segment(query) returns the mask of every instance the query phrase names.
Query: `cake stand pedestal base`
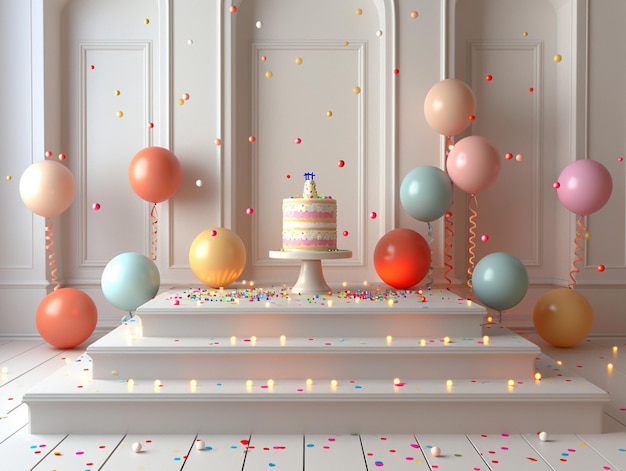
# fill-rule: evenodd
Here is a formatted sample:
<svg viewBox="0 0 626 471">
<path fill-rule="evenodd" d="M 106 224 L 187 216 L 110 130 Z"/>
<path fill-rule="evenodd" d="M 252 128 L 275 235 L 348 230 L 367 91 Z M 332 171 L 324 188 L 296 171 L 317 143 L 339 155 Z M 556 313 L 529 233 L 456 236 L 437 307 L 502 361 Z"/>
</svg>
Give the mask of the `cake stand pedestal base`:
<svg viewBox="0 0 626 471">
<path fill-rule="evenodd" d="M 348 250 L 341 250 L 324 252 L 306 251 L 269 251 L 269 257 L 275 259 L 299 260 L 301 264 L 300 270 L 297 282 L 291 289 L 291 293 L 300 295 L 319 294 L 328 294 L 331 290 L 325 280 L 322 267 L 322 260 L 330 260 L 350 258 L 352 256 L 352 252 Z"/>
</svg>

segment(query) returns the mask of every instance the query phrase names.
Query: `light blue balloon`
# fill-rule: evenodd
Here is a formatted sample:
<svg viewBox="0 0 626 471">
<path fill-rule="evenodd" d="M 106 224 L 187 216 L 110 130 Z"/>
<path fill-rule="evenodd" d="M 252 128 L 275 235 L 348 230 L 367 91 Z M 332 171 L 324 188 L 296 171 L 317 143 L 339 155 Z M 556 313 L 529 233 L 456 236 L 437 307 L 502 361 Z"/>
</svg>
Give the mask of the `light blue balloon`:
<svg viewBox="0 0 626 471">
<path fill-rule="evenodd" d="M 519 259 L 505 252 L 495 252 L 485 256 L 475 266 L 472 276 L 472 287 L 475 294 L 482 304 L 495 310 L 500 311 L 512 308 L 522 300 L 527 292 L 529 280 L 526 268 Z"/>
<path fill-rule="evenodd" d="M 149 258 L 139 253 L 127 252 L 116 256 L 108 262 L 101 276 L 101 286 L 105 297 L 111 304 L 119 309 L 130 312 L 135 310 L 140 306 L 154 297 L 157 293 L 160 286 L 160 275 L 156 264 Z"/>
<path fill-rule="evenodd" d="M 439 168 L 432 166 L 420 166 L 411 170 L 404 178 L 400 187 L 400 200 L 403 207 L 414 219 L 425 222 L 431 222 L 443 216 L 449 208 L 453 200 L 453 185 L 451 180 L 447 174 Z"/>
</svg>

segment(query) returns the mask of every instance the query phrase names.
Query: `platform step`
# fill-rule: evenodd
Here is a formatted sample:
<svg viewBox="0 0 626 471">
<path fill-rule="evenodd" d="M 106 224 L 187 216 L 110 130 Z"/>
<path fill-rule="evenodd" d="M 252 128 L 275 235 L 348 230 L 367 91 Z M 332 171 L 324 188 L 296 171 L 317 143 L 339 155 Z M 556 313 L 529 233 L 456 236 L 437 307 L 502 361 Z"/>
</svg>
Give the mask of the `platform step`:
<svg viewBox="0 0 626 471">
<path fill-rule="evenodd" d="M 480 337 L 488 313 L 484 307 L 444 290 L 425 291 L 395 290 L 373 286 L 366 288 L 345 288 L 330 295 L 292 295 L 286 287 L 257 289 L 237 287 L 227 290 L 220 290 L 205 288 L 169 289 L 138 308 L 136 312 L 143 324 L 143 335 L 149 337 L 232 337 L 245 338 L 253 336 L 260 337 L 362 337 L 392 336 L 397 337 Z"/>
<path fill-rule="evenodd" d="M 306 338 L 269 337 L 251 338 L 222 337 L 198 338 L 147 337 L 135 334 L 135 329 L 128 326 L 120 326 L 88 347 L 87 352 L 93 362 L 93 378 L 98 379 L 185 379 L 294 379 L 306 377 L 329 379 L 343 377 L 357 377 L 363 379 L 410 377 L 416 379 L 446 379 L 452 377 L 462 379 L 481 378 L 485 379 L 532 378 L 535 372 L 535 358 L 541 351 L 536 345 L 506 329 L 493 326 L 485 327 L 484 332 L 489 335 L 476 338 L 412 338 L 408 337 Z"/>
<path fill-rule="evenodd" d="M 506 380 L 466 379 L 435 380 L 417 379 L 382 380 L 337 378 L 336 383 L 314 379 L 309 385 L 305 378 L 269 381 L 219 380 L 102 380 L 92 379 L 91 359 L 85 355 L 68 365 L 24 395 L 23 401 L 29 405 L 31 433 L 112 433 L 122 431 L 136 433 L 180 433 L 198 430 L 219 433 L 401 433 L 482 433 L 499 432 L 520 433 L 545 429 L 557 433 L 600 433 L 603 404 L 608 400 L 608 395 L 594 385 L 558 366 L 555 361 L 541 355 L 536 366 L 543 376 L 541 380 L 516 379 Z"/>
</svg>

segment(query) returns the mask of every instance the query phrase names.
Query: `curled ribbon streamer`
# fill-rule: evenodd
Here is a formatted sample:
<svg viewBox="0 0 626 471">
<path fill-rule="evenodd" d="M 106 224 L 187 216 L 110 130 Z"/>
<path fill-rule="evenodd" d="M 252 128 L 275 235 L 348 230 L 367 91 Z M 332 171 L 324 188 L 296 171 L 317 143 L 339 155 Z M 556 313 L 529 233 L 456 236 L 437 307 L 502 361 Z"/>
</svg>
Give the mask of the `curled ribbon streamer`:
<svg viewBox="0 0 626 471">
<path fill-rule="evenodd" d="M 453 201 L 449 211 L 449 217 L 445 217 L 445 233 L 446 235 L 444 241 L 444 278 L 448 284 L 448 289 L 450 288 L 452 281 L 448 275 L 453 271 L 453 256 L 451 252 L 453 247 L 454 229 L 454 223 L 452 219 L 452 206 L 455 202 Z"/>
<path fill-rule="evenodd" d="M 157 206 L 155 202 L 150 213 L 151 221 L 151 229 L 150 240 L 151 246 L 150 253 L 150 257 L 153 261 L 157 259 L 157 246 L 158 238 L 157 240 L 158 226 L 158 221 Z"/>
<path fill-rule="evenodd" d="M 58 284 L 56 263 L 55 252 L 53 248 L 54 244 L 54 240 L 53 225 L 51 224 L 45 227 L 45 237 L 46 243 L 45 247 L 48 254 L 48 264 L 51 268 L 50 274 L 52 283 L 55 284 L 54 291 L 57 291 L 60 287 L 59 282 Z"/>
<path fill-rule="evenodd" d="M 568 284 L 568 288 L 572 288 L 575 286 L 576 282 L 574 274 L 580 272 L 578 265 L 583 261 L 582 257 L 583 247 L 580 241 L 583 239 L 583 233 L 586 232 L 586 228 L 582 222 L 582 216 L 578 216 L 576 224 L 577 226 L 576 230 L 574 255 L 574 259 L 573 264 L 574 268 L 571 270 L 569 275 L 572 282 Z"/>
<path fill-rule="evenodd" d="M 434 281 L 433 277 L 432 276 L 433 271 L 432 256 L 433 251 L 432 248 L 432 244 L 434 241 L 433 235 L 432 226 L 430 222 L 428 222 L 428 244 L 431 249 L 430 251 L 431 255 L 431 262 L 428 273 L 426 286 L 430 291 L 431 287 L 431 286 Z"/>
<path fill-rule="evenodd" d="M 477 226 L 475 219 L 478 214 L 476 209 L 477 205 L 477 199 L 475 195 L 472 195 L 469 204 L 470 215 L 469 218 L 469 246 L 468 250 L 469 254 L 469 258 L 468 262 L 469 264 L 467 272 L 469 276 L 467 282 L 467 286 L 472 289 L 472 282 L 471 280 L 474 268 L 474 263 L 475 255 L 474 251 L 476 247 L 475 239 L 476 235 L 475 230 Z"/>
</svg>

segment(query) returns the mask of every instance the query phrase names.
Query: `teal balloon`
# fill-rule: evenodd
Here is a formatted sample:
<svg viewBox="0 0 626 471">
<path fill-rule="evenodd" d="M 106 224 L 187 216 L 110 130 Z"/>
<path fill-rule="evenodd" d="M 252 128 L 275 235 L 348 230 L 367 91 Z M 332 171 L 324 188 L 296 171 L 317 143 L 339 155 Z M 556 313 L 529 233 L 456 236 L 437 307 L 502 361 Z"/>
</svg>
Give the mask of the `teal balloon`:
<svg viewBox="0 0 626 471">
<path fill-rule="evenodd" d="M 420 166 L 411 170 L 404 178 L 400 187 L 400 200 L 403 207 L 414 219 L 425 222 L 431 222 L 443 216 L 449 208 L 453 200 L 453 183 L 447 174 L 437 167 L 431 166 Z"/>
<path fill-rule="evenodd" d="M 101 285 L 104 296 L 111 304 L 119 309 L 130 312 L 134 310 L 154 297 L 158 292 L 160 285 L 160 274 L 156 265 L 151 259 L 139 253 L 127 252 L 116 256 L 108 262 L 101 276 Z"/>
<path fill-rule="evenodd" d="M 529 280 L 526 268 L 519 259 L 505 252 L 495 252 L 485 256 L 475 266 L 472 276 L 472 287 L 476 296 L 482 304 L 499 312 L 514 307 L 523 299 L 527 292 Z"/>
</svg>

